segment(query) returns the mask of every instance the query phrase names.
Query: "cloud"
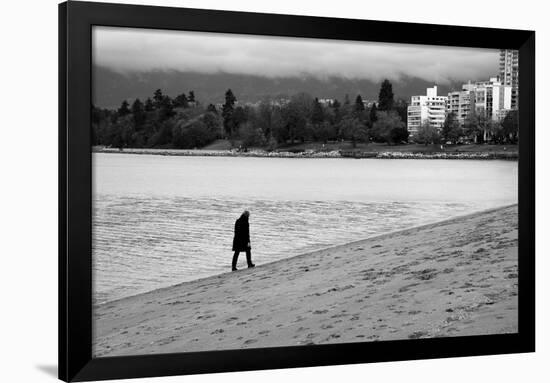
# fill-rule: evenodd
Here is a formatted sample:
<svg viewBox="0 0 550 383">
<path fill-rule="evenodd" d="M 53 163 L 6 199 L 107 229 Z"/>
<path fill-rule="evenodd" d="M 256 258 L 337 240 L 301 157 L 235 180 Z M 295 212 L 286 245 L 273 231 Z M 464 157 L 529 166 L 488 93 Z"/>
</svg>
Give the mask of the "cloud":
<svg viewBox="0 0 550 383">
<path fill-rule="evenodd" d="M 220 72 L 257 75 L 273 77 L 303 76 L 307 75 L 323 78 L 334 76 L 378 81 L 384 78 L 398 79 L 404 76 L 411 76 L 438 83 L 483 79 L 498 73 L 498 50 L 471 48 L 362 42 L 213 33 L 103 27 L 93 27 L 93 61 L 95 65 L 107 67 L 121 73 L 163 70 L 191 71 L 202 73 Z"/>
</svg>

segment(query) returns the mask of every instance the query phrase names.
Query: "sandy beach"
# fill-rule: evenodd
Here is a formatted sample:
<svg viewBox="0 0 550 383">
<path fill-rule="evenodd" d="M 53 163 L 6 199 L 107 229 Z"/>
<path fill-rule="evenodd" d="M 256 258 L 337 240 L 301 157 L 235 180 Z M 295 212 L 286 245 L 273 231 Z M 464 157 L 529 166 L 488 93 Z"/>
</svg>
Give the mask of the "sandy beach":
<svg viewBox="0 0 550 383">
<path fill-rule="evenodd" d="M 319 344 L 507 333 L 517 332 L 518 325 L 517 272 L 518 230 L 517 205 L 513 205 L 413 228 L 314 252 L 256 267 L 185 283 L 100 305 L 94 308 L 94 357 Z"/>
</svg>

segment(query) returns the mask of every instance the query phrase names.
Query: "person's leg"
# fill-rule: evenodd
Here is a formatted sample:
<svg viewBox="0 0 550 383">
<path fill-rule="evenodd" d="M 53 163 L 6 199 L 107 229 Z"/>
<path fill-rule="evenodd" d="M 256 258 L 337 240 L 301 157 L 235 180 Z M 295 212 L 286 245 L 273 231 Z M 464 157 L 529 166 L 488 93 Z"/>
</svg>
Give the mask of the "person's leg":
<svg viewBox="0 0 550 383">
<path fill-rule="evenodd" d="M 232 271 L 237 270 L 236 266 L 237 264 L 238 257 L 240 252 L 239 251 L 235 251 L 233 256 L 232 263 Z"/>
<path fill-rule="evenodd" d="M 246 252 L 247 264 L 249 268 L 256 266 L 252 263 L 251 256 L 251 249 L 247 249 Z"/>
</svg>

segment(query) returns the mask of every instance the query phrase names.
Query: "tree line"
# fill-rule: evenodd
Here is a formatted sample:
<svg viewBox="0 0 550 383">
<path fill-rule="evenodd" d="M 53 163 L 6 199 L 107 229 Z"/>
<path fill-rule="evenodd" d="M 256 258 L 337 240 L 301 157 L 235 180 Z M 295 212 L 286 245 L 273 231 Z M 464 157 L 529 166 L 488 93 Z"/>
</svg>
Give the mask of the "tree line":
<svg viewBox="0 0 550 383">
<path fill-rule="evenodd" d="M 343 101 L 336 99 L 321 103 L 319 99 L 303 92 L 294 95 L 287 100 L 263 100 L 256 106 L 236 106 L 236 95 L 229 88 L 225 94 L 225 102 L 222 107 L 223 133 L 226 138 L 232 139 L 237 138 L 241 140 L 243 146 L 266 147 L 271 149 L 277 146 L 311 141 L 322 142 L 341 140 L 350 140 L 354 146 L 359 142 L 367 142 L 371 141 L 393 143 L 406 142 L 408 135 L 406 124 L 407 104 L 402 100 L 395 102 L 391 83 L 385 79 L 380 89 L 378 102 L 366 107 L 360 94 L 352 102 L 347 94 Z"/>
<path fill-rule="evenodd" d="M 127 100 L 123 101 L 118 109 L 114 110 L 92 107 L 92 144 L 123 148 L 127 147 L 144 148 L 201 148 L 221 138 L 230 140 L 234 146 L 265 148 L 271 150 L 282 146 L 308 142 L 350 141 L 354 147 L 359 143 L 377 142 L 392 145 L 412 141 L 425 144 L 456 143 L 471 139 L 475 142 L 516 143 L 518 138 L 518 111 L 510 111 L 502 121 L 495 122 L 483 115 L 471 114 L 462 126 L 454 113 L 448 114 L 442 127 L 438 128 L 426 124 L 421 126 L 413 137 L 409 137 L 407 126 L 407 103 L 401 99 L 395 100 L 391 82 L 386 79 L 381 84 L 377 101 L 366 105 L 360 94 L 352 101 L 347 94 L 342 101 L 334 99 L 324 103 L 304 92 L 296 94 L 287 99 L 265 99 L 255 105 L 240 105 L 235 94 L 229 88 L 225 93 L 224 103 L 218 108 L 212 104 L 204 105 L 197 100 L 192 90 L 172 98 L 158 89 L 143 102 L 138 98 L 130 105 Z"/>
<path fill-rule="evenodd" d="M 266 99 L 254 105 L 239 105 L 236 95 L 229 88 L 225 94 L 225 101 L 219 110 L 212 104 L 205 106 L 197 101 L 193 91 L 181 94 L 174 98 L 164 95 L 160 88 L 144 101 L 137 99 L 130 105 L 127 100 L 123 101 L 118 109 L 114 110 L 92 107 L 92 144 L 120 147 L 200 148 L 220 138 L 228 139 L 245 147 L 259 147 L 273 149 L 279 146 L 309 141 L 325 142 L 340 140 L 350 140 L 354 146 L 359 142 L 386 142 L 390 144 L 406 142 L 408 137 L 406 126 L 407 104 L 402 100 L 395 101 L 391 83 L 385 79 L 381 85 L 378 101 L 367 108 L 360 94 L 352 102 L 347 94 L 342 102 L 336 99 L 324 104 L 306 92 L 298 93 L 285 100 Z"/>
<path fill-rule="evenodd" d="M 98 108 L 92 105 L 91 119 L 92 123 L 92 144 L 123 148 L 128 147 L 192 148 L 207 145 L 218 137 L 222 122 L 221 118 L 213 105 L 203 106 L 195 98 L 194 91 L 183 93 L 173 98 L 163 94 L 161 89 L 157 89 L 154 94 L 143 102 L 138 98 L 130 105 L 127 100 L 123 101 L 118 109 L 114 110 Z"/>
</svg>

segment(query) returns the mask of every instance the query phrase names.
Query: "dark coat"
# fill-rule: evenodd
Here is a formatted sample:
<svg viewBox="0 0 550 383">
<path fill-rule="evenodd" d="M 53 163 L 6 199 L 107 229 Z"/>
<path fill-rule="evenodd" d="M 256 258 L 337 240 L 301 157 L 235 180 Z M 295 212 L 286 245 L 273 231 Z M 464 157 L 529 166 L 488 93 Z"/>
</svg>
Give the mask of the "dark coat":
<svg viewBox="0 0 550 383">
<path fill-rule="evenodd" d="M 246 251 L 250 249 L 249 243 L 250 243 L 249 227 L 249 223 L 248 219 L 245 215 L 241 215 L 241 217 L 236 220 L 235 225 L 234 233 L 233 246 L 232 251 Z"/>
</svg>

